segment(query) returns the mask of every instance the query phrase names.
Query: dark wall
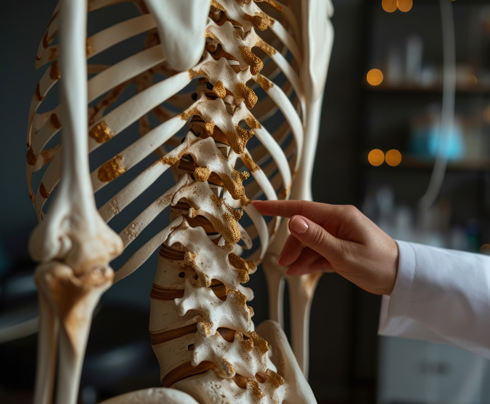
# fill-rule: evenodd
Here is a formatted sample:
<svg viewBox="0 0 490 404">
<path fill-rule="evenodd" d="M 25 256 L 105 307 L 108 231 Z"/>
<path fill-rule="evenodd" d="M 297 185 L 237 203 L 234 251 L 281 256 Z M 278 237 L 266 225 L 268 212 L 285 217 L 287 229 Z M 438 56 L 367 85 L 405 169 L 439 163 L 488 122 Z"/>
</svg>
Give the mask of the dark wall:
<svg viewBox="0 0 490 404">
<path fill-rule="evenodd" d="M 4 2 L 0 16 L 0 30 L 3 39 L 0 67 L 0 86 L 2 93 L 0 100 L 0 110 L 2 126 L 2 157 L 0 161 L 0 239 L 6 246 L 12 260 L 15 261 L 23 259 L 27 253 L 26 247 L 28 234 L 36 222 L 35 214 L 29 199 L 25 177 L 25 160 L 27 132 L 27 120 L 31 99 L 40 75 L 35 70 L 35 57 L 38 46 L 56 3 L 55 1 L 39 1 Z"/>
</svg>

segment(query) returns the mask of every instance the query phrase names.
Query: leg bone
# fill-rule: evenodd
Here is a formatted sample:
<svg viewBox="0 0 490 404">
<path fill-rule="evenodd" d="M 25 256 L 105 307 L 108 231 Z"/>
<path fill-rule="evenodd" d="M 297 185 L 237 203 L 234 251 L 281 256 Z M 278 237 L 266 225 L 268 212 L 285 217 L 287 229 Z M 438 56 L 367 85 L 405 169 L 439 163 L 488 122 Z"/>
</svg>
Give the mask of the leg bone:
<svg viewBox="0 0 490 404">
<path fill-rule="evenodd" d="M 38 371 L 36 389 L 36 404 L 48 404 L 51 400 L 56 354 L 56 325 L 59 324 L 60 351 L 58 388 L 56 403 L 70 404 L 76 402 L 79 380 L 93 311 L 102 293 L 111 286 L 113 278 L 113 271 L 108 267 L 95 267 L 79 276 L 69 267 L 61 263 L 52 263 L 39 266 L 36 272 L 36 282 L 40 291 L 41 307 L 41 319 Z M 48 372 L 45 368 L 49 365 Z"/>
</svg>

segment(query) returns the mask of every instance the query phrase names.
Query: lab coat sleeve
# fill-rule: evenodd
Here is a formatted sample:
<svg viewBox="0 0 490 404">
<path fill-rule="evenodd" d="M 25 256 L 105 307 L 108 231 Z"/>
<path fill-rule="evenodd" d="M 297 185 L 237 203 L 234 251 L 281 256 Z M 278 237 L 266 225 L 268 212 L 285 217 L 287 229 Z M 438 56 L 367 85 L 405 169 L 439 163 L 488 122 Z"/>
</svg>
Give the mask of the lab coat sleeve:
<svg viewBox="0 0 490 404">
<path fill-rule="evenodd" d="M 399 249 L 399 261 L 397 279 L 391 296 L 383 296 L 379 328 L 379 335 L 404 337 L 430 341 L 451 343 L 490 359 L 490 257 L 483 255 L 425 246 L 420 244 L 397 241 Z"/>
</svg>

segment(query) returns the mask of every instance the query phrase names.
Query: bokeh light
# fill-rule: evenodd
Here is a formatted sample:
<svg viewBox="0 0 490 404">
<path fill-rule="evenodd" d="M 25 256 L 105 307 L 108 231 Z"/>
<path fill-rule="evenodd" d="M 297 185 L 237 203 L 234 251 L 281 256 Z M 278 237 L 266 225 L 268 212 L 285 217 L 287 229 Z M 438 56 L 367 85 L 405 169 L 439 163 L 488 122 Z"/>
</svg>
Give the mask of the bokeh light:
<svg viewBox="0 0 490 404">
<path fill-rule="evenodd" d="M 383 73 L 378 69 L 372 69 L 367 73 L 366 78 L 368 83 L 373 86 L 376 86 L 382 83 L 383 79 Z"/>
<path fill-rule="evenodd" d="M 383 164 L 384 160 L 384 154 L 382 150 L 378 149 L 374 149 L 370 151 L 368 155 L 368 159 L 369 163 L 373 166 L 379 166 Z"/>
<path fill-rule="evenodd" d="M 396 149 L 390 149 L 386 154 L 385 158 L 388 165 L 394 167 L 400 164 L 402 160 L 402 156 L 400 152 Z"/>
<path fill-rule="evenodd" d="M 403 12 L 407 12 L 410 11 L 413 5 L 413 1 L 411 0 L 397 0 L 397 6 L 399 10 Z"/>
<path fill-rule="evenodd" d="M 397 0 L 382 0 L 382 7 L 385 12 L 391 13 L 397 10 Z"/>
<path fill-rule="evenodd" d="M 480 253 L 490 255 L 490 244 L 486 243 L 487 244 L 483 244 L 480 248 Z"/>
</svg>

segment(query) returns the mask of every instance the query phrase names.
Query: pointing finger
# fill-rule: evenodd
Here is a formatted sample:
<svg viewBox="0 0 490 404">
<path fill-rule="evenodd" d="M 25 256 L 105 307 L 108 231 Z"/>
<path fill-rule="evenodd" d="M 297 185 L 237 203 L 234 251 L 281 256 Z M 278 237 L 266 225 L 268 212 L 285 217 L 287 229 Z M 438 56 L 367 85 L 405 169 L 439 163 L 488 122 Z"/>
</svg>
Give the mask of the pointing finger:
<svg viewBox="0 0 490 404">
<path fill-rule="evenodd" d="M 302 215 L 308 217 L 312 215 L 316 217 L 315 213 L 320 212 L 323 214 L 328 213 L 324 210 L 333 209 L 335 205 L 331 205 L 320 203 L 300 200 L 280 201 L 252 201 L 252 203 L 257 210 L 262 214 L 268 216 L 273 216 L 290 217 L 296 215 Z"/>
</svg>

